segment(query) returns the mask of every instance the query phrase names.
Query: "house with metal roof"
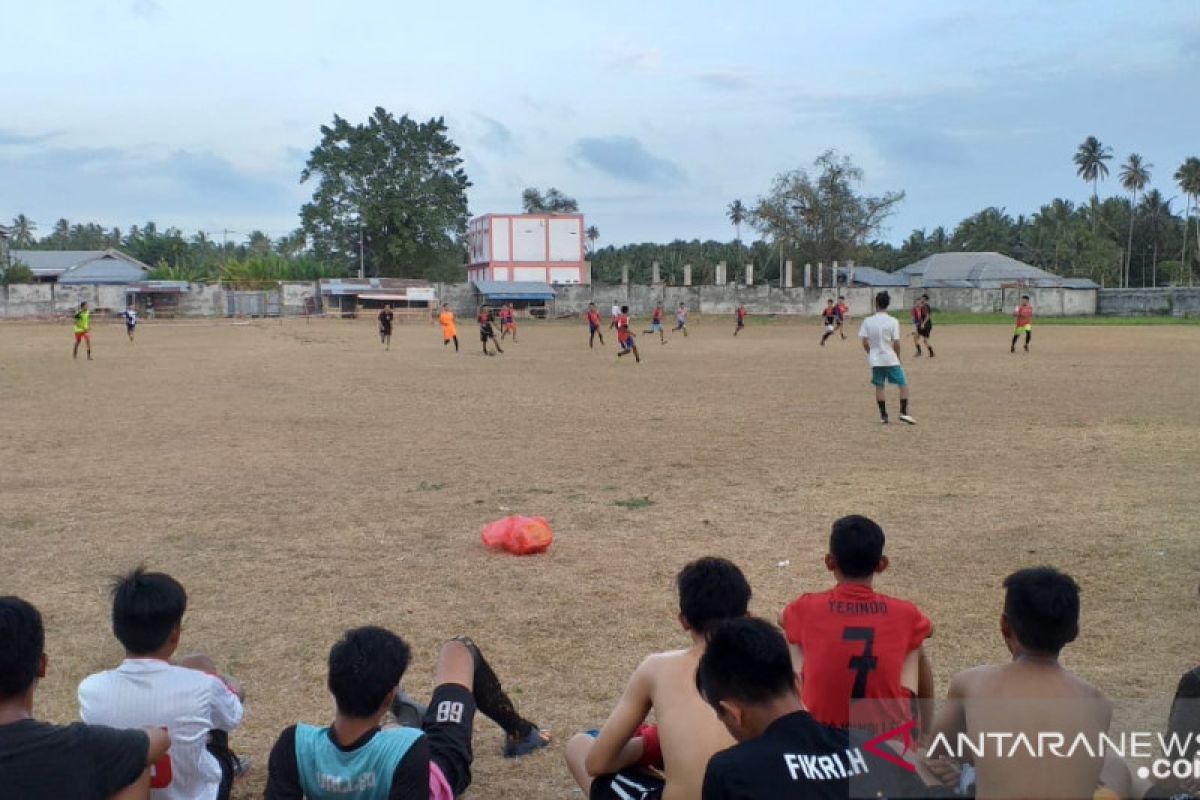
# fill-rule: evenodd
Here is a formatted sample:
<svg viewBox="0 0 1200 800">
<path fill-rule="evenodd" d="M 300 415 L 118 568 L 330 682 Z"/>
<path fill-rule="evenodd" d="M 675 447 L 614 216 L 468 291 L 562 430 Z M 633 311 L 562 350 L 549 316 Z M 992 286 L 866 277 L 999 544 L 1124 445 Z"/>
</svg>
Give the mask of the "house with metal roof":
<svg viewBox="0 0 1200 800">
<path fill-rule="evenodd" d="M 929 256 L 899 270 L 894 275 L 905 277 L 907 286 L 913 288 L 958 288 L 985 289 L 1019 287 L 1048 288 L 1097 289 L 1099 285 L 1088 279 L 1062 277 L 1007 256 L 993 252 L 949 252 Z"/>
<path fill-rule="evenodd" d="M 873 267 L 857 265 L 853 267 L 838 267 L 838 286 L 863 287 L 901 288 L 909 286 L 907 276 L 893 272 L 887 272 Z"/>
<path fill-rule="evenodd" d="M 84 251 L 76 250 L 16 250 L 11 253 L 12 258 L 26 265 L 33 273 L 35 282 L 41 283 L 121 285 L 143 280 L 150 269 L 147 265 L 117 250 L 111 249 Z"/>
<path fill-rule="evenodd" d="M 359 309 L 377 309 L 387 305 L 395 309 L 418 309 L 431 307 L 436 301 L 436 290 L 428 281 L 416 279 L 386 278 L 337 278 L 320 280 L 319 287 L 325 309 L 353 316 Z"/>
</svg>

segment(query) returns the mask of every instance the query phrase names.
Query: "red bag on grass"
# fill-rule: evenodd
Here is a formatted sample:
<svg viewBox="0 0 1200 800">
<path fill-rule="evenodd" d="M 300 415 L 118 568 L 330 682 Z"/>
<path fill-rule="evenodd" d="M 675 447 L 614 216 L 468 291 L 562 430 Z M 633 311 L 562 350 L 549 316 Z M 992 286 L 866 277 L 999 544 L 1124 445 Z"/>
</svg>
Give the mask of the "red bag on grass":
<svg viewBox="0 0 1200 800">
<path fill-rule="evenodd" d="M 503 550 L 515 555 L 525 555 L 545 552 L 553 541 L 553 533 L 547 521 L 539 516 L 518 516 L 514 515 L 490 523 L 481 529 L 481 540 L 487 548 Z"/>
</svg>

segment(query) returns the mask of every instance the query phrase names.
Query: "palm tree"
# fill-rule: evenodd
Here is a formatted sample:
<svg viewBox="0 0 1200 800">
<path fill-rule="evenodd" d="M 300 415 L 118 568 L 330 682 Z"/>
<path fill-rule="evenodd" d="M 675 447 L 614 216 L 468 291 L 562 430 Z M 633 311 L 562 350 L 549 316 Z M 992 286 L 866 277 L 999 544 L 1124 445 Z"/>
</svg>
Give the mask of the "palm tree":
<svg viewBox="0 0 1200 800">
<path fill-rule="evenodd" d="M 587 228 L 585 232 L 585 236 L 589 243 L 589 251 L 594 252 L 595 246 L 595 242 L 599 237 L 600 234 L 596 226 L 592 225 Z"/>
<path fill-rule="evenodd" d="M 15 249 L 29 249 L 35 242 L 34 234 L 37 229 L 36 223 L 21 212 L 13 219 L 12 226 L 12 244 Z"/>
<path fill-rule="evenodd" d="M 1073 160 L 1077 167 L 1077 175 L 1093 185 L 1092 208 L 1093 212 L 1092 228 L 1095 232 L 1095 209 L 1098 201 L 1097 184 L 1098 180 L 1108 176 L 1108 168 L 1104 162 L 1112 158 L 1111 148 L 1104 146 L 1095 136 L 1089 136 L 1078 148 Z"/>
<path fill-rule="evenodd" d="M 735 226 L 735 235 L 740 258 L 741 241 L 740 232 L 740 226 L 746 220 L 748 213 L 746 208 L 740 199 L 735 199 L 727 208 L 727 216 L 732 224 Z"/>
<path fill-rule="evenodd" d="M 1173 216 L 1171 210 L 1171 200 L 1163 198 L 1158 189 L 1152 189 L 1143 196 L 1139 211 L 1150 233 L 1153 248 L 1152 269 L 1152 286 L 1157 286 L 1157 266 L 1159 249 L 1162 237 L 1170 224 Z"/>
<path fill-rule="evenodd" d="M 1128 287 L 1131 274 L 1133 231 L 1137 208 L 1137 196 L 1150 181 L 1150 170 L 1154 165 L 1144 162 L 1139 154 L 1133 153 L 1128 158 L 1127 162 L 1121 167 L 1119 175 L 1122 186 L 1132 194 L 1124 276 L 1124 286 Z"/>
<path fill-rule="evenodd" d="M 1184 241 L 1180 260 L 1188 270 L 1189 280 L 1191 286 L 1193 272 L 1187 259 L 1188 225 L 1193 205 L 1200 201 L 1200 158 L 1194 157 L 1188 157 L 1173 176 L 1187 199 L 1187 205 L 1184 216 Z M 1197 243 L 1200 248 L 1200 216 L 1196 222 L 1197 231 Z"/>
</svg>

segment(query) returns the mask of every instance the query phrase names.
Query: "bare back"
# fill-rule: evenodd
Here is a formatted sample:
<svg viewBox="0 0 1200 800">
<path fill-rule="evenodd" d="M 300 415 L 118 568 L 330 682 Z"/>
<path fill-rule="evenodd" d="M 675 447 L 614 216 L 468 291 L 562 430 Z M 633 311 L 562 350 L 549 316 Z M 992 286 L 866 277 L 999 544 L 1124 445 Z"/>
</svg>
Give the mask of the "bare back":
<svg viewBox="0 0 1200 800">
<path fill-rule="evenodd" d="M 957 674 L 952 681 L 947 709 L 938 714 L 934 734 L 944 733 L 953 741 L 959 729 L 977 742 L 981 733 L 1013 735 L 1004 745 L 993 740 L 982 756 L 975 756 L 977 798 L 1092 798 L 1104 761 L 1081 748 L 1069 756 L 1070 744 L 1083 734 L 1094 745 L 1108 728 L 1112 709 L 1099 690 L 1054 662 L 1046 660 L 1017 661 L 1005 665 L 977 667 Z M 1039 734 L 1062 734 L 1067 744 L 1058 755 L 1048 753 L 1044 737 L 1039 745 Z M 1015 737 L 1022 734 L 1035 750 L 1015 745 Z"/>
<path fill-rule="evenodd" d="M 650 697 L 659 731 L 667 779 L 664 800 L 698 800 L 701 796 L 704 773 L 711 755 L 735 745 L 734 741 L 711 707 L 700 697 L 695 684 L 695 674 L 701 653 L 696 647 L 688 650 L 673 651 L 650 656 L 641 667 L 647 670 L 650 683 Z"/>
</svg>

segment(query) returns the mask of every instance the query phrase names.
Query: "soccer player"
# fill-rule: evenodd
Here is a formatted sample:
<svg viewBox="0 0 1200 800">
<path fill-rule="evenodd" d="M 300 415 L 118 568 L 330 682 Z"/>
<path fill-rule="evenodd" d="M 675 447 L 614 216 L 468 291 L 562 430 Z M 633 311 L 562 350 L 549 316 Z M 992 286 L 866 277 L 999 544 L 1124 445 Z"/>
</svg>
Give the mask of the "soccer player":
<svg viewBox="0 0 1200 800">
<path fill-rule="evenodd" d="M 889 423 L 885 397 L 885 383 L 890 382 L 899 386 L 901 411 L 899 419 L 906 424 L 914 425 L 916 420 L 908 414 L 909 390 L 905 374 L 899 357 L 900 341 L 900 329 L 898 321 L 887 313 L 890 302 L 889 292 L 881 291 L 875 297 L 876 313 L 864 320 L 860 328 L 859 336 L 864 350 L 868 356 L 877 403 L 883 424 Z"/>
<path fill-rule="evenodd" d="M 601 321 L 601 316 L 594 303 L 589 303 L 586 315 L 589 331 L 589 349 L 594 349 L 594 341 L 598 336 L 602 347 L 604 344 L 603 335 L 600 329 Z"/>
<path fill-rule="evenodd" d="M 1100 782 L 1105 758 L 1095 749 L 1100 735 L 1107 732 L 1111 718 L 1111 704 L 1098 689 L 1064 668 L 1058 660 L 1062 649 L 1077 637 L 1079 630 L 1079 587 L 1071 577 L 1047 566 L 1017 571 L 1004 579 L 1005 597 L 999 630 L 1013 659 L 1007 664 L 975 667 L 956 674 L 950 682 L 947 702 L 937 714 L 926 756 L 931 771 L 955 781 L 955 762 L 962 753 L 945 751 L 956 746 L 960 732 L 972 738 L 994 733 L 1037 741 L 1040 732 L 1053 731 L 1070 743 L 1082 736 L 1093 746 L 1075 748 L 1065 757 L 1048 756 L 1043 760 L 1017 748 L 998 755 L 991 746 L 980 755 L 973 752 L 977 797 L 1010 797 L 1041 798 L 1092 797 Z"/>
<path fill-rule="evenodd" d="M 849 311 L 848 306 L 845 302 L 844 296 L 839 296 L 836 306 L 836 328 L 840 335 L 842 340 L 846 339 L 844 328 L 846 323 L 849 319 Z"/>
<path fill-rule="evenodd" d="M 514 343 L 517 341 L 517 332 L 515 314 L 515 310 L 511 304 L 507 304 L 501 308 L 500 314 L 502 331 L 500 339 L 502 340 L 511 333 Z"/>
<path fill-rule="evenodd" d="M 823 725 L 808 712 L 798 696 L 787 644 L 779 632 L 764 620 L 745 618 L 720 624 L 712 633 L 695 675 L 695 686 L 739 744 L 712 756 L 705 772 L 701 796 L 703 800 L 810 800 L 844 800 L 849 797 L 923 797 L 923 784 L 905 770 L 877 756 L 863 746 L 869 737 L 860 733 Z"/>
<path fill-rule="evenodd" d="M 492 319 L 489 309 L 485 306 L 480 306 L 478 317 L 480 329 L 480 336 L 483 354 L 489 356 L 493 356 L 497 353 L 503 354 L 503 352 L 495 335 Z M 496 353 L 489 352 L 487 344 L 490 339 L 495 347 Z"/>
<path fill-rule="evenodd" d="M 686 339 L 688 335 L 687 326 L 687 320 L 688 310 L 686 305 L 681 302 L 677 308 L 675 316 L 676 324 L 672 333 L 682 331 Z"/>
<path fill-rule="evenodd" d="M 453 341 L 455 352 L 459 352 L 459 343 L 454 313 L 450 309 L 448 303 L 443 303 L 438 319 L 442 329 L 443 341 L 444 346 Z"/>
<path fill-rule="evenodd" d="M 40 679 L 46 676 L 45 632 L 41 616 L 35 607 L 18 597 L 0 597 L 0 796 L 25 800 L 131 800 L 149 798 L 151 774 L 150 767 L 165 756 L 171 743 L 166 731 L 154 727 L 143 730 L 116 730 L 108 727 L 78 723 L 62 727 L 34 719 L 34 696 Z"/>
<path fill-rule="evenodd" d="M 656 332 L 660 334 L 660 344 L 666 344 L 665 334 L 662 322 L 663 312 L 662 302 L 655 304 L 650 323 L 650 328 L 644 331 L 645 334 L 652 334 Z"/>
<path fill-rule="evenodd" d="M 235 778 L 244 773 L 246 766 L 228 748 L 228 734 L 239 726 L 243 718 L 242 689 L 237 680 L 218 674 L 210 659 L 198 655 L 172 662 L 180 641 L 187 596 L 183 587 L 170 576 L 138 568 L 113 584 L 112 629 L 127 655 L 117 668 L 88 676 L 77 688 L 82 721 L 120 728 L 165 727 L 171 736 L 170 783 L 156 792 L 155 800 L 204 800 L 228 798 Z"/>
<path fill-rule="evenodd" d="M 615 327 L 617 331 L 617 338 L 620 349 L 617 354 L 618 359 L 630 353 L 634 353 L 636 362 L 640 364 L 640 354 L 637 348 L 635 338 L 629 329 L 630 323 L 628 306 L 622 306 L 616 319 L 611 323 L 610 327 Z"/>
<path fill-rule="evenodd" d="M 736 310 L 736 327 L 733 335 L 736 336 L 745 328 L 745 320 L 748 312 L 744 304 L 740 304 Z"/>
<path fill-rule="evenodd" d="M 393 318 L 394 316 L 390 304 L 385 304 L 383 308 L 378 315 L 379 332 L 381 343 L 385 345 L 387 350 L 390 350 L 390 343 L 392 335 Z"/>
<path fill-rule="evenodd" d="M 912 603 L 875 592 L 872 580 L 887 569 L 890 561 L 884 554 L 885 536 L 880 526 L 869 518 L 855 515 L 837 519 L 832 527 L 824 566 L 834 575 L 836 586 L 824 592 L 803 594 L 785 608 L 778 619 L 791 647 L 805 707 L 823 724 L 844 727 L 851 725 L 852 700 L 871 700 L 872 720 L 884 715 L 883 729 L 891 729 L 914 718 L 911 698 L 932 699 L 934 691 L 932 669 L 922 645 L 932 632 L 931 621 Z"/>
<path fill-rule="evenodd" d="M 409 664 L 410 650 L 405 640 L 379 626 L 348 630 L 329 652 L 327 686 L 335 701 L 334 721 L 327 727 L 299 724 L 284 729 L 271 750 L 265 800 L 331 800 L 350 797 L 368 800 L 416 797 L 449 800 L 466 792 L 471 780 L 473 722 L 476 710 L 496 721 L 507 733 L 504 755 L 513 759 L 549 745 L 549 737 L 519 715 L 477 647 L 465 637 L 443 643 L 434 673 L 436 686 L 420 727 L 381 726 L 381 721 L 398 697 L 398 685 Z"/>
<path fill-rule="evenodd" d="M 136 326 L 138 322 L 137 312 L 133 304 L 129 304 L 122 315 L 125 325 L 128 338 L 131 344 L 134 340 Z"/>
<path fill-rule="evenodd" d="M 719 719 L 696 691 L 694 679 L 697 665 L 705 650 L 708 634 L 724 621 L 746 616 L 752 592 L 739 567 L 722 558 L 703 558 L 686 565 L 677 576 L 680 611 L 678 621 L 692 639 L 688 648 L 648 656 L 635 670 L 614 710 L 596 735 L 579 733 L 568 742 L 565 755 L 568 767 L 587 798 L 594 800 L 646 800 L 662 797 L 668 800 L 699 797 L 708 758 L 734 743 Z M 658 727 L 649 729 L 641 727 L 652 709 Z M 648 766 L 661 766 L 665 780 L 648 771 Z"/>
<path fill-rule="evenodd" d="M 916 349 L 916 356 L 920 357 L 922 353 L 921 343 L 923 339 L 930 358 L 936 357 L 929 340 L 933 325 L 931 308 L 927 294 L 921 297 L 914 306 L 911 313 L 914 327 L 913 338 Z"/>
<path fill-rule="evenodd" d="M 1022 331 L 1025 336 L 1024 351 L 1029 352 L 1034 311 L 1029 302 L 1029 295 L 1022 295 L 1020 304 L 1015 311 L 1016 326 L 1010 347 L 1010 352 L 1015 354 L 1015 348 Z"/>
<path fill-rule="evenodd" d="M 74 339 L 73 358 L 77 358 L 79 346 L 81 341 L 86 344 L 87 360 L 92 360 L 91 333 L 91 312 L 86 301 L 82 301 L 79 309 L 74 315 Z"/>
<path fill-rule="evenodd" d="M 826 306 L 821 312 L 824 329 L 823 335 L 820 341 L 821 346 L 825 345 L 826 340 L 832 336 L 835 330 L 835 325 L 837 313 L 837 308 L 833 299 L 829 299 Z"/>
</svg>

